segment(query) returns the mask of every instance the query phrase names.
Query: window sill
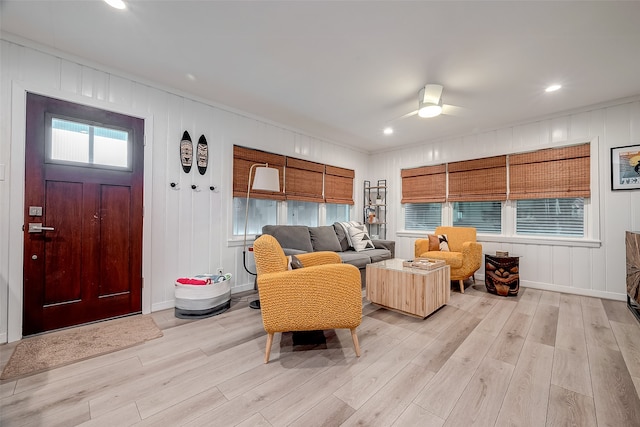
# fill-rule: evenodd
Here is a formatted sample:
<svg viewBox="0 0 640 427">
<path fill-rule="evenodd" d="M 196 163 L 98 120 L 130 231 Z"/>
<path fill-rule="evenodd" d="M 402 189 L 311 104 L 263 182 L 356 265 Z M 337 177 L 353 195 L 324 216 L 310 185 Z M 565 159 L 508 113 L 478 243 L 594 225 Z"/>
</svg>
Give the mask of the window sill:
<svg viewBox="0 0 640 427">
<path fill-rule="evenodd" d="M 235 238 L 227 239 L 227 247 L 242 247 L 244 243 L 244 239 L 241 235 L 240 238 Z M 252 245 L 256 238 L 256 235 L 252 234 L 248 235 L 246 239 L 247 247 Z"/>
<path fill-rule="evenodd" d="M 530 245 L 551 246 L 585 247 L 590 248 L 597 248 L 601 247 L 601 241 L 581 238 L 579 239 L 575 238 L 548 236 L 512 236 L 500 235 L 478 234 L 477 238 L 479 242 L 489 242 L 506 243 Z M 430 232 L 413 230 L 403 230 L 396 233 L 397 237 L 422 238 Z"/>
</svg>

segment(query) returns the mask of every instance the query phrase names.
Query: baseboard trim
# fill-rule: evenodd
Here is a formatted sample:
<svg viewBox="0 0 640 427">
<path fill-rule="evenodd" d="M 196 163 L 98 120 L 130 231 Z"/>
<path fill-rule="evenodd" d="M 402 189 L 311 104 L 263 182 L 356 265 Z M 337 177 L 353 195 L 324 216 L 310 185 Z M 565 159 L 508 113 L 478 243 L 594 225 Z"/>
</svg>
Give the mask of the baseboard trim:
<svg viewBox="0 0 640 427">
<path fill-rule="evenodd" d="M 175 301 L 173 300 L 169 300 L 171 301 L 166 301 L 159 303 L 152 304 L 152 306 L 151 311 L 153 312 L 174 308 L 175 306 Z"/>
<path fill-rule="evenodd" d="M 519 285 L 522 287 L 527 287 L 536 289 L 571 294 L 620 301 L 627 302 L 627 295 L 604 291 L 587 289 L 576 288 L 560 285 L 546 283 L 521 280 Z M 484 275 L 476 274 L 476 279 L 484 282 Z"/>
<path fill-rule="evenodd" d="M 249 283 L 251 284 L 247 284 L 238 286 L 232 286 L 231 291 L 232 295 L 236 293 L 244 292 L 249 291 L 253 291 L 254 289 L 254 283 Z"/>
<path fill-rule="evenodd" d="M 559 285 L 554 285 L 543 283 L 525 281 L 521 281 L 520 284 L 523 287 L 557 292 L 599 298 L 626 302 L 626 294 L 620 294 L 604 291 L 585 289 L 575 288 Z"/>
</svg>

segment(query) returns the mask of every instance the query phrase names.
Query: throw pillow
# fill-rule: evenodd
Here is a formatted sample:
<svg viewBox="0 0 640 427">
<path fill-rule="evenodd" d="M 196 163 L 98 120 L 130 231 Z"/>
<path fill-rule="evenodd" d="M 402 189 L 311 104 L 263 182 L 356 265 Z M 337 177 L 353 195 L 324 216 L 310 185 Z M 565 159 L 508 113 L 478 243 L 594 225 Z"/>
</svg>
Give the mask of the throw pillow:
<svg viewBox="0 0 640 427">
<path fill-rule="evenodd" d="M 349 247 L 351 247 L 355 248 L 355 247 L 353 243 L 351 235 L 349 232 L 349 228 L 353 227 L 354 226 L 362 225 L 362 224 L 356 221 L 349 221 L 345 222 L 341 222 L 337 223 L 342 226 L 345 231 L 346 237 L 348 241 Z"/>
<path fill-rule="evenodd" d="M 439 243 L 439 250 L 442 251 L 450 251 L 448 243 L 447 235 L 445 234 L 441 234 L 443 235 L 438 235 Z"/>
<path fill-rule="evenodd" d="M 349 248 L 348 233 L 345 229 L 339 222 L 335 222 L 333 225 L 337 239 L 338 239 L 341 248 L 341 252 L 347 251 Z"/>
<path fill-rule="evenodd" d="M 354 249 L 359 252 L 368 249 L 375 249 L 375 247 L 369 236 L 365 226 L 363 225 L 359 225 L 357 226 L 353 226 L 348 229 L 351 240 L 353 244 Z"/>
<path fill-rule="evenodd" d="M 428 235 L 429 243 L 429 251 L 439 251 L 440 249 L 440 241 L 438 236 L 436 235 L 430 234 Z"/>
<path fill-rule="evenodd" d="M 333 226 L 321 226 L 319 227 L 309 227 L 309 233 L 314 251 L 326 251 L 341 252 L 342 249 L 337 237 Z"/>
<path fill-rule="evenodd" d="M 299 268 L 303 268 L 303 265 L 301 261 L 295 255 L 287 256 L 288 260 L 288 270 L 294 270 Z"/>
</svg>

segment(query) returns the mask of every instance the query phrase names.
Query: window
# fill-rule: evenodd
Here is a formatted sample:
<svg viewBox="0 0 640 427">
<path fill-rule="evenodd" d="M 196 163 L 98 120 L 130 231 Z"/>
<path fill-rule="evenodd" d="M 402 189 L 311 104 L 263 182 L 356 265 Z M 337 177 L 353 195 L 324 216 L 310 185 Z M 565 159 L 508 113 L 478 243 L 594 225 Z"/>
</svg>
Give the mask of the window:
<svg viewBox="0 0 640 427">
<path fill-rule="evenodd" d="M 350 206 L 347 204 L 326 204 L 326 219 L 325 221 L 326 225 L 330 225 L 336 222 L 345 222 L 350 220 Z"/>
<path fill-rule="evenodd" d="M 332 204 L 353 205 L 353 181 L 355 174 L 353 170 L 327 165 L 325 165 L 324 188 L 325 202 Z"/>
<path fill-rule="evenodd" d="M 497 234 L 501 234 L 501 217 L 502 203 L 498 201 L 484 201 L 480 202 L 453 202 L 453 226 L 470 227 L 475 227 L 478 232 L 482 233 Z"/>
<path fill-rule="evenodd" d="M 319 204 L 317 203 L 291 200 L 287 202 L 287 225 L 303 225 L 315 227 L 318 226 L 318 220 Z"/>
<path fill-rule="evenodd" d="M 502 201 L 506 200 L 507 192 L 507 179 L 506 156 L 495 156 L 486 158 L 449 163 L 448 167 L 449 177 L 449 186 L 448 201 L 452 202 L 453 210 L 452 225 L 457 226 L 475 227 L 478 233 L 501 234 L 502 230 Z"/>
<path fill-rule="evenodd" d="M 528 235 L 548 235 L 578 237 L 584 237 L 584 198 L 549 198 L 547 199 L 540 199 L 518 200 L 516 208 L 516 233 Z"/>
<path fill-rule="evenodd" d="M 510 199 L 516 200 L 516 234 L 533 235 L 548 235 L 578 237 L 584 237 L 584 199 L 590 197 L 590 143 L 570 146 L 540 150 L 528 153 L 513 154 L 509 156 L 510 172 Z"/>
<path fill-rule="evenodd" d="M 304 160 L 286 157 L 285 187 L 286 199 L 290 200 L 321 203 L 324 202 L 323 191 L 323 181 L 325 165 Z"/>
<path fill-rule="evenodd" d="M 402 196 L 401 203 L 404 204 L 415 203 L 413 204 L 430 203 L 445 202 L 446 198 L 446 164 L 427 166 L 409 169 L 404 169 L 401 171 L 402 185 Z"/>
<path fill-rule="evenodd" d="M 234 145 L 233 150 L 233 193 L 234 197 L 233 236 L 244 236 L 244 228 L 247 190 L 250 170 L 253 165 L 262 165 L 266 164 L 279 170 L 281 191 L 275 192 L 259 190 L 252 190 L 249 208 L 249 222 L 247 226 L 247 234 L 259 234 L 263 225 L 277 224 L 279 206 L 287 211 L 280 212 L 280 219 L 286 215 L 286 224 L 296 225 L 319 226 L 319 208 L 321 203 L 326 203 L 325 223 L 330 224 L 339 221 L 348 221 L 350 217 L 350 205 L 353 205 L 353 186 L 354 170 L 332 166 Z"/>
<path fill-rule="evenodd" d="M 110 167 L 125 168 L 131 168 L 131 154 L 132 150 L 129 143 L 129 131 L 98 126 L 59 118 L 50 116 L 51 137 L 48 149 L 48 161 L 54 163 L 83 163 Z"/>
<path fill-rule="evenodd" d="M 405 206 L 405 230 L 429 230 L 438 225 L 438 211 L 429 204 L 437 204 L 446 195 L 447 209 L 452 206 L 452 226 L 474 226 L 479 233 L 492 234 L 558 236 L 583 238 L 590 233 L 586 230 L 585 201 L 590 199 L 591 158 L 591 143 L 578 144 L 505 155 L 402 170 L 402 202 Z M 515 216 L 503 221 L 502 213 L 515 211 Z M 507 230 L 501 230 L 504 221 Z"/>
<path fill-rule="evenodd" d="M 432 230 L 441 225 L 442 209 L 442 203 L 409 203 L 405 205 L 405 224 L 404 228 L 407 230 L 421 230 L 425 231 Z"/>
<path fill-rule="evenodd" d="M 249 219 L 247 225 L 247 235 L 261 234 L 263 225 L 272 225 L 277 224 L 277 201 L 266 199 L 257 199 L 249 198 Z M 233 234 L 236 236 L 244 236 L 245 217 L 246 209 L 246 198 L 234 197 L 233 202 Z"/>
</svg>

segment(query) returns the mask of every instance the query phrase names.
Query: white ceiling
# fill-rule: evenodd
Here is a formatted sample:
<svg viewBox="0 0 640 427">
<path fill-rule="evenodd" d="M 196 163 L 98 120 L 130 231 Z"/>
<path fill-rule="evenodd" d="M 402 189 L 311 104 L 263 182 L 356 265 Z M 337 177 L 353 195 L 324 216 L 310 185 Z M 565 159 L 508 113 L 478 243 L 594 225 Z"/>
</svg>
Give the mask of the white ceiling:
<svg viewBox="0 0 640 427">
<path fill-rule="evenodd" d="M 210 101 L 274 121 L 341 144 L 372 152 L 441 138 L 477 132 L 598 103 L 640 94 L 640 2 L 607 2 L 365 1 L 127 1 L 128 9 L 119 12 L 99 0 L 71 1 L 1 1 L 1 30 L 98 63 L 115 70 L 185 92 Z M 418 92 L 427 82 L 444 85 L 442 98 L 451 114 L 431 119 L 399 118 L 417 107 Z M 548 94 L 543 89 L 554 82 L 564 85 L 560 91 Z M 387 124 L 396 128 L 392 137 L 381 134 Z"/>
</svg>

